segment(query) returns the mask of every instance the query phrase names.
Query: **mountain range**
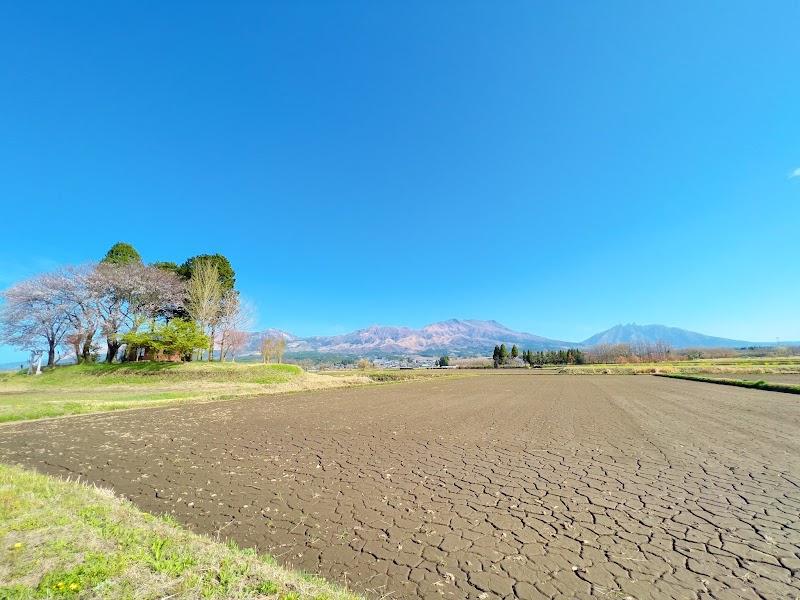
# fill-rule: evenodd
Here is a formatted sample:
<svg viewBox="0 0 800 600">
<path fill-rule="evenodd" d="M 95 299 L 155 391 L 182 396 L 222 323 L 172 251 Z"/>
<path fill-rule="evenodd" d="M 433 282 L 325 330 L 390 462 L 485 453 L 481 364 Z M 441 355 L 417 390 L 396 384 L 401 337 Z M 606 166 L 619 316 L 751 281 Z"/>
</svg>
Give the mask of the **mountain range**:
<svg viewBox="0 0 800 600">
<path fill-rule="evenodd" d="M 730 348 L 775 345 L 767 342 L 751 342 L 711 336 L 674 327 L 655 325 L 620 324 L 580 342 L 572 342 L 552 339 L 530 333 L 516 331 L 492 320 L 452 319 L 424 326 L 419 329 L 391 326 L 373 326 L 342 335 L 301 337 L 276 329 L 271 329 L 251 333 L 246 352 L 257 352 L 261 340 L 267 337 L 282 337 L 287 340 L 286 352 L 319 352 L 339 354 L 369 355 L 384 354 L 410 355 L 443 352 L 465 356 L 490 355 L 495 345 L 500 344 L 534 350 L 555 350 L 571 348 L 585 348 L 604 343 L 610 344 L 665 341 L 675 348 L 690 347 L 725 347 Z M 800 342 L 785 342 L 789 344 L 800 344 Z"/>
</svg>

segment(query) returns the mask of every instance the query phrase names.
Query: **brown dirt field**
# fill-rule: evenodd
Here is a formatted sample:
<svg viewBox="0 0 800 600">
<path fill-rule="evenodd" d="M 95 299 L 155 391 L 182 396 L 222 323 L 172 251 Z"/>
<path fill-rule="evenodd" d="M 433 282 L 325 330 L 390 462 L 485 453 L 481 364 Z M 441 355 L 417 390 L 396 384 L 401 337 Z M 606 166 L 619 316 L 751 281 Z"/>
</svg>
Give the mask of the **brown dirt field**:
<svg viewBox="0 0 800 600">
<path fill-rule="evenodd" d="M 545 597 L 662 598 L 796 598 L 800 593 L 800 404 L 792 395 L 643 376 L 506 376 L 432 381 L 123 412 L 7 425 L 0 428 L 0 459 L 61 476 L 76 475 L 118 491 L 149 513 L 169 512 L 192 529 L 235 539 L 238 543 L 270 552 L 284 564 L 320 574 L 371 595 L 398 598 L 541 598 Z"/>
</svg>

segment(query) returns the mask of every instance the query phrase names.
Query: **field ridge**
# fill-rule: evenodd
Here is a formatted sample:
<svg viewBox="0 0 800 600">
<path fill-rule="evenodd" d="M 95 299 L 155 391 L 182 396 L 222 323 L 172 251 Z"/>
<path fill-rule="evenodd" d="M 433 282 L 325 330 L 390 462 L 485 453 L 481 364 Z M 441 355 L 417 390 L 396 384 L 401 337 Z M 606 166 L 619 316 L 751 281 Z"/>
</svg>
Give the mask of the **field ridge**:
<svg viewBox="0 0 800 600">
<path fill-rule="evenodd" d="M 695 375 L 671 373 L 653 373 L 654 376 L 716 384 L 768 391 L 779 392 L 794 394 L 800 394 L 800 385 L 785 384 L 768 382 L 763 380 L 754 381 L 748 380 L 704 377 Z"/>
</svg>

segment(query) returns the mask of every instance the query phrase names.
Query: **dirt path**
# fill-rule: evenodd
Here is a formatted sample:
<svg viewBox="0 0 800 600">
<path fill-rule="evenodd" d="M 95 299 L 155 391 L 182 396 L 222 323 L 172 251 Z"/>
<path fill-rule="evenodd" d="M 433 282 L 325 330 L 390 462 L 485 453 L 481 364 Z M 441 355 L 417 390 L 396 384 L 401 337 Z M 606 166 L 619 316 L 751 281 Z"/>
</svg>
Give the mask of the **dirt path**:
<svg viewBox="0 0 800 600">
<path fill-rule="evenodd" d="M 800 593 L 800 406 L 796 396 L 661 378 L 610 376 L 518 376 L 475 378 L 312 393 L 19 424 L 0 428 L 0 458 L 58 475 L 78 474 L 128 497 L 148 512 L 168 512 L 195 530 L 227 537 L 275 555 L 281 562 L 342 581 L 357 590 L 393 598 L 536 598 L 552 596 L 662 598 L 796 598 Z"/>
</svg>

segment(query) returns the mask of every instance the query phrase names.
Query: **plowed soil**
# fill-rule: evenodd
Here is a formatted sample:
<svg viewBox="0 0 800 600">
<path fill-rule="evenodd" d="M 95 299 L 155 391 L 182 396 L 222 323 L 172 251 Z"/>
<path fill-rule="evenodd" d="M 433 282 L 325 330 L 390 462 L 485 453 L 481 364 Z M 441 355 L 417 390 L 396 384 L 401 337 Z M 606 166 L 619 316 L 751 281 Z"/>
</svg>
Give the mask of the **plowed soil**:
<svg viewBox="0 0 800 600">
<path fill-rule="evenodd" d="M 151 513 L 170 513 L 187 527 L 272 553 L 281 563 L 324 575 L 372 596 L 442 598 L 540 598 L 552 596 L 622 598 L 796 598 L 800 593 L 800 404 L 793 395 L 643 376 L 572 376 L 536 377 L 523 375 L 435 381 L 113 413 L 9 425 L 0 428 L 0 458 L 58 476 L 76 475 L 115 490 Z"/>
</svg>

